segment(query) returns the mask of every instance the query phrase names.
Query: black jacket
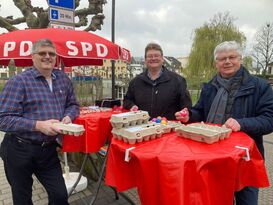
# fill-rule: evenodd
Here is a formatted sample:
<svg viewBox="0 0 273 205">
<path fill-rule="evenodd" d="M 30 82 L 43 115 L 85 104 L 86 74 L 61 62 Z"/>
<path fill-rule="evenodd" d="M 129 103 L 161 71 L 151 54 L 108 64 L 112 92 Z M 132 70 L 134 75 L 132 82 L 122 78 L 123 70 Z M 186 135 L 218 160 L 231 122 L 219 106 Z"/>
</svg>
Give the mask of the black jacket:
<svg viewBox="0 0 273 205">
<path fill-rule="evenodd" d="M 151 118 L 154 118 L 160 116 L 165 117 L 169 120 L 174 120 L 175 118 L 174 114 L 178 111 L 185 107 L 190 107 L 192 103 L 187 87 L 186 80 L 181 76 L 164 68 L 163 67 L 162 74 L 159 78 L 154 81 L 148 78 L 147 70 L 134 78 L 130 83 L 124 101 L 123 105 L 125 109 L 130 109 L 133 105 L 137 105 L 140 110 L 148 111 Z"/>
</svg>

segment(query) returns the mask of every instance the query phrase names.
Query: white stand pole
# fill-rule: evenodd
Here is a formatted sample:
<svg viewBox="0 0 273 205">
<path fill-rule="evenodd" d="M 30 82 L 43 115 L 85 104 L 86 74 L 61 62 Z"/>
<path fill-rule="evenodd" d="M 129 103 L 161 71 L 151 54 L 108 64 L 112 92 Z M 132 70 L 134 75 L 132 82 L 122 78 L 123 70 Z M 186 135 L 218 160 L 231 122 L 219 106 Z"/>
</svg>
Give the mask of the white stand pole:
<svg viewBox="0 0 273 205">
<path fill-rule="evenodd" d="M 64 160 L 65 164 L 64 168 L 65 176 L 66 179 L 70 179 L 69 173 L 69 169 L 67 157 L 67 153 L 65 152 L 63 153 L 64 157 Z"/>
</svg>

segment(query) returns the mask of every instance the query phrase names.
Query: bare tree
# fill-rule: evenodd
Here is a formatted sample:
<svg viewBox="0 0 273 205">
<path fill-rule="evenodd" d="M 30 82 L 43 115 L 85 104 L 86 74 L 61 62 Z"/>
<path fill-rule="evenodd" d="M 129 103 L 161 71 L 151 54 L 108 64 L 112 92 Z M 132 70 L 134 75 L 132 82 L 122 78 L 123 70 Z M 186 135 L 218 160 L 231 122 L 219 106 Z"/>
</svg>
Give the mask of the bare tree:
<svg viewBox="0 0 273 205">
<path fill-rule="evenodd" d="M 262 74 L 264 75 L 269 74 L 268 65 L 273 62 L 273 23 L 266 23 L 256 34 L 256 42 L 253 47 L 253 50 L 252 55 L 254 59 L 254 61 L 257 67 L 256 69 L 258 70 L 262 70 Z"/>
<path fill-rule="evenodd" d="M 26 23 L 29 28 L 44 28 L 48 27 L 49 23 L 48 12 L 49 8 L 35 7 L 32 6 L 31 0 L 13 0 L 14 4 L 21 12 L 22 16 L 15 19 L 11 16 L 4 17 L 0 16 L 0 27 L 4 28 L 10 31 L 18 30 L 17 25 L 22 23 Z M 89 4 L 87 8 L 76 9 L 80 6 L 79 5 L 81 0 L 75 0 L 75 17 L 78 17 L 78 21 L 75 23 L 75 27 L 85 27 L 84 31 L 94 31 L 98 29 L 100 30 L 103 23 L 103 19 L 106 17 L 102 14 L 103 10 L 103 5 L 106 4 L 106 0 L 88 0 Z M 88 16 L 93 15 L 91 21 L 88 21 Z"/>
</svg>

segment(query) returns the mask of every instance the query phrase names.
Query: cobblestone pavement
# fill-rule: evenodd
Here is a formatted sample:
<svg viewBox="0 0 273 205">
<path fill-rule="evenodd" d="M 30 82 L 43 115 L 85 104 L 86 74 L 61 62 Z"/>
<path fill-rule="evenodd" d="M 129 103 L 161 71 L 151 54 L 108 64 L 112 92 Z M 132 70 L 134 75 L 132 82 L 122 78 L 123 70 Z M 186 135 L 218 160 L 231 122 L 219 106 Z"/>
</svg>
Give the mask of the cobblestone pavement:
<svg viewBox="0 0 273 205">
<path fill-rule="evenodd" d="M 268 135 L 264 136 L 265 155 L 265 165 L 266 163 L 268 177 L 270 181 L 270 187 L 260 189 L 259 196 L 259 205 L 272 205 L 273 203 L 273 134 Z"/>
<path fill-rule="evenodd" d="M 273 133 L 264 137 L 265 153 L 267 171 L 271 186 L 267 188 L 260 189 L 259 200 L 259 205 L 273 205 L 273 143 Z M 119 200 L 116 200 L 114 191 L 110 188 L 106 186 L 102 185 L 97 198 L 94 205 L 126 205 L 131 204 L 123 197 L 119 195 Z M 13 205 L 12 200 L 11 191 L 8 183 L 5 177 L 3 166 L 3 162 L 0 157 L 0 205 Z M 69 199 L 70 205 L 82 205 L 89 204 L 90 200 L 93 195 L 95 187 L 95 182 L 90 182 L 87 189 L 77 194 L 72 195 Z M 44 189 L 36 178 L 33 185 L 33 198 L 34 205 L 47 205 L 47 195 Z M 129 198 L 137 205 L 141 204 L 140 203 L 135 188 L 126 192 L 125 196 Z M 3 137 L 3 133 L 0 133 L 0 143 Z"/>
</svg>

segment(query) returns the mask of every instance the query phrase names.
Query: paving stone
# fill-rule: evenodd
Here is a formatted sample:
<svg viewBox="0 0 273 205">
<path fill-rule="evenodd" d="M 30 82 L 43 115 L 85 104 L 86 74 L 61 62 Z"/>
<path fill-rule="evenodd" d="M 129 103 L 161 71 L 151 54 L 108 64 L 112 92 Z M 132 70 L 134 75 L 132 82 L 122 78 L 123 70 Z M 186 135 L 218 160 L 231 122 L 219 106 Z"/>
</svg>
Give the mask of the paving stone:
<svg viewBox="0 0 273 205">
<path fill-rule="evenodd" d="M 39 195 L 43 193 L 45 193 L 45 189 L 41 187 L 37 187 L 39 188 L 33 189 L 33 195 Z"/>
<path fill-rule="evenodd" d="M 5 205 L 13 204 L 13 202 L 11 198 L 7 198 L 9 199 L 4 199 L 3 202 Z"/>
</svg>

